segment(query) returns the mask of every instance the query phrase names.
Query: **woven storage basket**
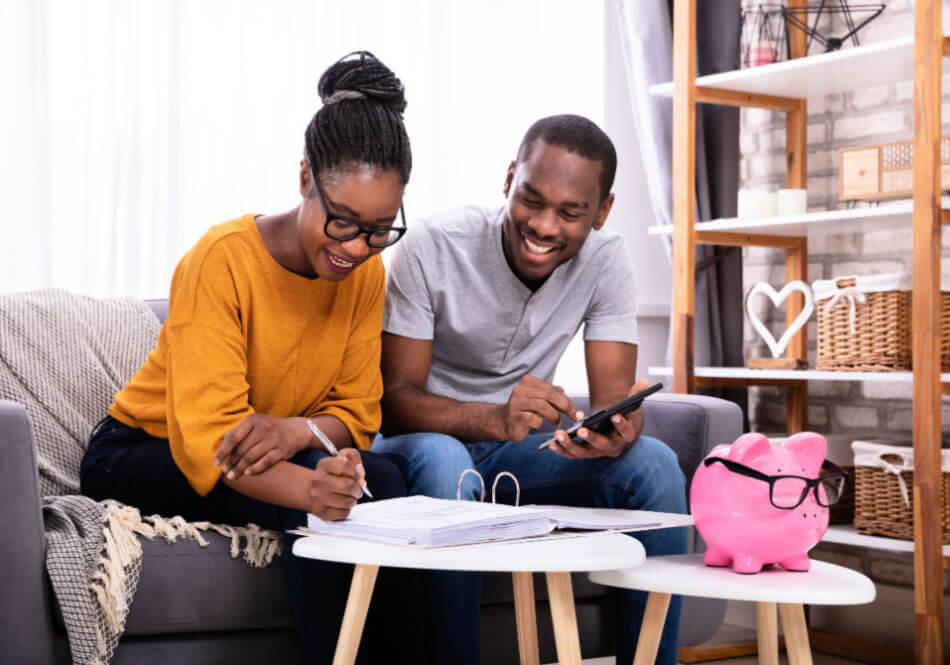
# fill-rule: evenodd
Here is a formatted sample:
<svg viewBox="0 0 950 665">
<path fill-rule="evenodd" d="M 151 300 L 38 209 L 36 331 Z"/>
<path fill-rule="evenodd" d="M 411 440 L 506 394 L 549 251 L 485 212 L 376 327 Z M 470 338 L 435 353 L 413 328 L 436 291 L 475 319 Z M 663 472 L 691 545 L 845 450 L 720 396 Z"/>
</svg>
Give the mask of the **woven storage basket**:
<svg viewBox="0 0 950 665">
<path fill-rule="evenodd" d="M 859 533 L 886 536 L 909 540 L 913 540 L 913 449 L 908 446 L 898 446 L 866 441 L 855 441 L 852 445 L 855 457 L 855 501 L 854 524 Z M 942 450 L 943 486 L 942 523 L 942 541 L 950 544 L 950 450 Z"/>
<path fill-rule="evenodd" d="M 865 277 L 845 277 L 834 280 L 822 280 L 814 283 L 817 317 L 817 345 L 816 368 L 820 370 L 855 371 L 899 371 L 912 369 L 912 300 L 910 276 L 903 273 Z M 941 291 L 941 366 L 944 371 L 950 371 L 950 291 Z"/>
</svg>

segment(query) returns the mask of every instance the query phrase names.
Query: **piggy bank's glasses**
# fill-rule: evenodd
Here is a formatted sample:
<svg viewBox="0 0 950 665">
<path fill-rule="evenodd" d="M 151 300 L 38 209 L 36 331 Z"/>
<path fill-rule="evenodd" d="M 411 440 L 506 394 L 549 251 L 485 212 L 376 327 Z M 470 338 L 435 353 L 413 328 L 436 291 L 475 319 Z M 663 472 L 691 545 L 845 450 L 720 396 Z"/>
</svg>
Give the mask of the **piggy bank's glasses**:
<svg viewBox="0 0 950 665">
<path fill-rule="evenodd" d="M 848 473 L 842 468 L 828 460 L 824 461 L 821 468 L 825 473 L 817 478 L 810 478 L 792 475 L 768 475 L 744 465 L 725 458 L 717 457 L 709 457 L 704 460 L 705 467 L 715 463 L 721 463 L 732 472 L 768 483 L 770 501 L 774 507 L 785 510 L 797 508 L 806 498 L 809 491 L 813 491 L 816 500 L 822 507 L 830 507 L 841 499 L 847 485 Z"/>
</svg>

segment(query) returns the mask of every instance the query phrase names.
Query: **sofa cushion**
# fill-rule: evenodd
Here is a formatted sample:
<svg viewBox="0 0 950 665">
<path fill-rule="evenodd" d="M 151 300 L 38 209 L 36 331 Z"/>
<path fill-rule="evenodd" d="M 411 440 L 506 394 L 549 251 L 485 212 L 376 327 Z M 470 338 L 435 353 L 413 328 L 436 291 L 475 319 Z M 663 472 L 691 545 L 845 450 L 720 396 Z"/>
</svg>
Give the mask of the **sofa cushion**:
<svg viewBox="0 0 950 665">
<path fill-rule="evenodd" d="M 169 544 L 157 538 L 153 541 L 143 540 L 143 563 L 141 579 L 127 621 L 126 635 L 145 635 L 243 629 L 258 629 L 294 626 L 286 589 L 282 563 L 278 558 L 268 567 L 257 569 L 229 556 L 230 540 L 213 533 L 205 534 L 210 546 L 203 548 L 191 541 L 182 540 Z M 512 577 L 506 573 L 489 573 L 482 576 L 482 606 L 513 603 Z M 575 574 L 572 581 L 576 600 L 599 598 L 611 594 L 610 589 L 589 581 L 586 574 Z M 544 574 L 535 574 L 535 595 L 540 600 L 548 598 Z"/>
<path fill-rule="evenodd" d="M 265 568 L 254 568 L 239 558 L 230 557 L 230 540 L 215 533 L 205 533 L 208 547 L 201 547 L 192 540 L 180 540 L 170 544 L 157 537 L 151 541 L 142 538 L 143 562 L 140 582 L 127 619 L 126 635 L 146 635 L 205 631 L 257 629 L 294 626 L 285 585 L 284 569 L 279 557 Z"/>
</svg>

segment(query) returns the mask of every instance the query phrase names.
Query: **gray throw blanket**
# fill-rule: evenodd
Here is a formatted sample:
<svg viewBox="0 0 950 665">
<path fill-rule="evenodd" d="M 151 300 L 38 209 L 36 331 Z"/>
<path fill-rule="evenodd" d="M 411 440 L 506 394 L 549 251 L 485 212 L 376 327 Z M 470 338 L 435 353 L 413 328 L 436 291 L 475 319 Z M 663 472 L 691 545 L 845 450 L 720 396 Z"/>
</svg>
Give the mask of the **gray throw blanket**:
<svg viewBox="0 0 950 665">
<path fill-rule="evenodd" d="M 67 631 L 74 665 L 107 665 L 119 641 L 141 570 L 142 549 L 137 536 L 162 536 L 168 543 L 184 536 L 206 546 L 201 531 L 210 529 L 232 539 L 231 556 L 242 555 L 251 566 L 267 566 L 280 551 L 280 535 L 251 525 L 238 527 L 186 522 L 180 517 L 141 516 L 137 510 L 112 501 L 97 502 L 79 495 L 79 467 L 92 428 L 105 414 L 114 394 L 124 387 L 155 345 L 160 325 L 146 303 L 132 299 L 101 300 L 54 289 L 0 296 L 0 398 L 24 404 L 31 417 L 35 434 L 47 545 L 46 567 Z"/>
</svg>

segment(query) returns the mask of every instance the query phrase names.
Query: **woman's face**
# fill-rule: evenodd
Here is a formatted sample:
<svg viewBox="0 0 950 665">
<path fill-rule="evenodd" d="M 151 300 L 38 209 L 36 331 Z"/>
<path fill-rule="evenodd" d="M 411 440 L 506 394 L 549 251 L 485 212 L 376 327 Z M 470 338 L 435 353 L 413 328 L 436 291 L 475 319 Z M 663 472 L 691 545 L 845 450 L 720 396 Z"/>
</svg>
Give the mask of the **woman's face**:
<svg viewBox="0 0 950 665">
<path fill-rule="evenodd" d="M 341 281 L 347 277 L 364 261 L 383 250 L 369 246 L 367 234 L 361 234 L 350 240 L 340 241 L 328 236 L 325 231 L 327 217 L 321 195 L 330 214 L 358 222 L 365 227 L 388 227 L 401 225 L 400 210 L 404 189 L 398 170 L 386 170 L 359 164 L 324 175 L 314 184 L 306 160 L 301 165 L 300 186 L 303 199 L 298 215 L 298 228 L 304 252 L 317 277 L 330 281 Z"/>
</svg>

